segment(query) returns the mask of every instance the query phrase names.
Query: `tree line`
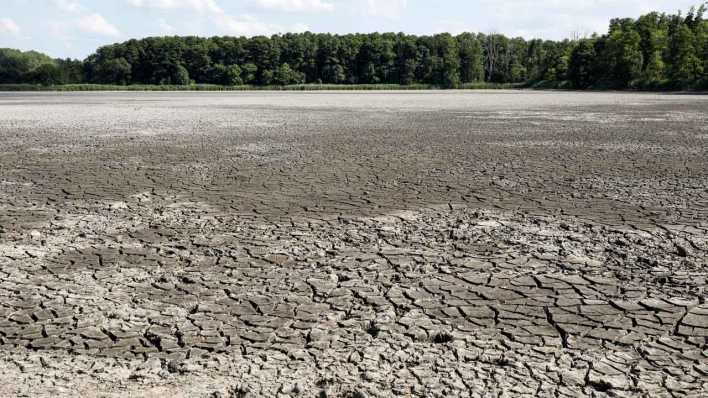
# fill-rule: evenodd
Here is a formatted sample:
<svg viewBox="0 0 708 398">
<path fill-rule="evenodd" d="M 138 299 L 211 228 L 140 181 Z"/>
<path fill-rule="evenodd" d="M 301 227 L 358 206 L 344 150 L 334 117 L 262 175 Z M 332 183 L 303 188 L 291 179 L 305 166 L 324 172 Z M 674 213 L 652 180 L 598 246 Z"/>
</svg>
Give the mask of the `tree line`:
<svg viewBox="0 0 708 398">
<path fill-rule="evenodd" d="M 241 85 L 342 84 L 424 84 L 447 88 L 475 82 L 508 83 L 543 83 L 576 88 L 621 88 L 645 86 L 660 88 L 680 88 L 705 86 L 708 79 L 708 21 L 703 19 L 706 8 L 704 4 L 684 14 L 649 13 L 636 19 L 612 19 L 608 34 L 557 41 L 506 37 L 502 34 L 464 33 L 455 36 L 446 33 L 428 36 L 389 33 L 353 34 L 343 35 L 304 33 L 251 37 L 154 37 L 103 46 L 83 61 L 52 59 L 40 53 L 0 49 L 0 83 L 65 84 L 85 83 L 129 85 L 134 84 L 179 85 L 195 84 Z"/>
</svg>

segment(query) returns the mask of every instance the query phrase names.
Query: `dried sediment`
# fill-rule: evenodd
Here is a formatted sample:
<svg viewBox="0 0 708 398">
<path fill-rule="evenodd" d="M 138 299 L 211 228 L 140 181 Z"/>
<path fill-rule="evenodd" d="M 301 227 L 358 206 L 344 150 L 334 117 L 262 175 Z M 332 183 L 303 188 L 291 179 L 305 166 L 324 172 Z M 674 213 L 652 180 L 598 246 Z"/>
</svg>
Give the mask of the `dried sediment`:
<svg viewBox="0 0 708 398">
<path fill-rule="evenodd" d="M 705 140 L 706 99 L 699 97 L 609 94 L 503 93 L 473 94 L 196 94 L 26 95 L 0 97 L 1 168 L 0 217 L 0 395 L 71 396 L 80 391 L 83 395 L 208 396 L 483 396 L 503 394 L 537 396 L 700 396 L 708 390 L 708 305 L 705 301 L 708 247 L 708 144 Z"/>
</svg>

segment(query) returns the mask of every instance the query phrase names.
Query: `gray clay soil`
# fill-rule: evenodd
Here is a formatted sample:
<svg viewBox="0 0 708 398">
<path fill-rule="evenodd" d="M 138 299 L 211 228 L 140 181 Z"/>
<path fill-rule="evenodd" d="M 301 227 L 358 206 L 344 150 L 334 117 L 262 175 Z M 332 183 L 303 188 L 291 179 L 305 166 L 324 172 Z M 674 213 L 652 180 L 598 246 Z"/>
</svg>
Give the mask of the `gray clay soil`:
<svg viewBox="0 0 708 398">
<path fill-rule="evenodd" d="M 597 396 L 705 397 L 708 392 L 708 96 L 549 92 L 452 92 L 421 92 L 0 94 L 0 397 L 249 397 L 526 396 L 559 397 Z"/>
</svg>

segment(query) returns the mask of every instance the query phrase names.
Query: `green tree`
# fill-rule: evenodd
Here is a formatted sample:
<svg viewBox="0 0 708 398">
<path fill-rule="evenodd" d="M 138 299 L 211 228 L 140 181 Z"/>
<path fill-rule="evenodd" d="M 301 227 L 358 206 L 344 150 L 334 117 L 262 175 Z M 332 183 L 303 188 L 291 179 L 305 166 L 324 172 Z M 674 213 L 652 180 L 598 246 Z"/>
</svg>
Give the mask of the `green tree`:
<svg viewBox="0 0 708 398">
<path fill-rule="evenodd" d="M 528 79 L 531 81 L 538 81 L 542 80 L 545 73 L 545 47 L 543 41 L 539 39 L 535 39 L 528 42 L 527 48 L 527 52 L 525 56 Z"/>
<path fill-rule="evenodd" d="M 46 55 L 32 51 L 23 52 L 18 50 L 10 49 L 0 49 L 0 83 L 28 83 L 33 82 L 34 76 L 32 72 L 46 64 L 54 65 L 55 61 Z"/>
<path fill-rule="evenodd" d="M 212 61 L 209 55 L 209 43 L 197 38 L 188 38 L 187 43 L 187 47 L 183 54 L 181 55 L 180 60 L 182 64 L 187 71 L 189 76 L 198 83 L 207 83 L 210 79 L 209 75 L 212 69 Z"/>
<path fill-rule="evenodd" d="M 242 72 L 242 81 L 247 84 L 257 84 L 257 78 L 258 68 L 255 64 L 251 63 L 247 63 L 241 66 Z"/>
<path fill-rule="evenodd" d="M 325 64 L 322 69 L 322 78 L 323 82 L 335 84 L 345 83 L 346 77 L 344 67 L 337 63 L 331 62 Z"/>
<path fill-rule="evenodd" d="M 213 76 L 212 82 L 228 86 L 238 86 L 243 84 L 242 76 L 242 69 L 237 65 L 230 65 L 226 66 L 222 64 L 217 64 L 213 66 L 213 70 L 211 73 Z"/>
<path fill-rule="evenodd" d="M 109 59 L 99 63 L 95 71 L 94 80 L 99 83 L 118 84 L 126 84 L 131 81 L 132 67 L 125 58 L 121 58 Z"/>
<path fill-rule="evenodd" d="M 581 40 L 573 50 L 570 58 L 568 74 L 569 79 L 574 87 L 580 89 L 584 89 L 589 87 L 595 82 L 596 78 L 594 70 L 594 65 L 597 55 L 595 51 L 595 44 L 593 40 Z"/>
<path fill-rule="evenodd" d="M 561 42 L 553 42 L 547 41 L 543 43 L 543 59 L 542 57 L 539 70 L 542 74 L 540 79 L 548 81 L 561 81 L 567 79 L 572 47 L 569 41 Z"/>
<path fill-rule="evenodd" d="M 376 43 L 379 39 L 377 36 L 371 36 L 368 41 L 362 44 L 357 55 L 358 83 L 373 84 L 379 83 L 381 79 L 378 73 L 376 66 L 378 62 L 379 55 Z"/>
<path fill-rule="evenodd" d="M 461 83 L 485 80 L 499 83 L 571 80 L 576 87 L 599 86 L 626 86 L 635 80 L 660 81 L 668 79 L 678 84 L 693 86 L 703 80 L 708 81 L 708 23 L 703 19 L 706 7 L 692 8 L 688 13 L 670 15 L 653 12 L 639 17 L 611 20 L 608 34 L 596 35 L 587 40 L 528 40 L 508 37 L 501 34 L 474 34 L 417 36 L 395 33 L 350 34 L 342 35 L 305 33 L 250 37 L 153 37 L 100 47 L 84 61 L 56 60 L 39 53 L 0 49 L 0 83 L 67 82 L 89 82 L 121 84 L 177 84 L 202 83 L 266 85 L 299 82 L 346 84 L 367 83 L 429 84 L 445 87 L 454 87 Z"/>
<path fill-rule="evenodd" d="M 272 84 L 280 85 L 299 84 L 304 83 L 304 76 L 300 73 L 293 70 L 286 62 L 277 68 L 276 69 L 273 74 L 272 81 L 271 79 Z"/>
<path fill-rule="evenodd" d="M 668 20 L 665 15 L 655 12 L 640 16 L 634 25 L 634 28 L 640 36 L 640 46 L 642 54 L 643 62 L 644 79 L 651 80 L 661 80 L 664 76 L 664 69 L 663 52 L 667 45 L 668 35 Z"/>
<path fill-rule="evenodd" d="M 249 63 L 255 64 L 257 68 L 255 83 L 265 85 L 270 84 L 273 77 L 273 70 L 280 65 L 280 49 L 278 37 L 274 35 L 273 39 L 263 36 L 257 36 L 250 39 L 245 46 L 248 56 Z"/>
<path fill-rule="evenodd" d="M 632 20 L 620 20 L 613 21 L 610 34 L 607 41 L 606 54 L 610 67 L 611 79 L 622 86 L 626 86 L 632 81 L 641 77 L 644 62 L 641 49 L 641 36 L 634 29 Z"/>
<path fill-rule="evenodd" d="M 665 78 L 666 68 L 661 52 L 657 50 L 649 55 L 649 57 L 646 62 L 645 69 L 643 74 L 643 78 L 648 81 L 659 81 Z"/>
<path fill-rule="evenodd" d="M 436 62 L 434 62 L 434 69 L 435 83 L 443 87 L 454 87 L 460 84 L 460 72 L 459 49 L 457 41 L 448 33 L 436 35 L 434 38 L 436 53 Z"/>
<path fill-rule="evenodd" d="M 85 81 L 84 66 L 83 62 L 76 60 L 68 59 L 63 60 L 57 60 L 57 66 L 59 67 L 61 76 L 60 81 L 64 84 L 73 84 L 82 83 Z"/>
<path fill-rule="evenodd" d="M 697 30 L 696 39 L 698 44 L 697 46 L 702 62 L 703 71 L 703 75 L 704 79 L 708 79 L 708 20 L 701 21 L 702 22 Z"/>
<path fill-rule="evenodd" d="M 28 79 L 32 82 L 41 84 L 46 86 L 59 84 L 63 83 L 60 68 L 56 64 L 52 63 L 46 63 L 39 66 L 29 73 Z"/>
<path fill-rule="evenodd" d="M 514 60 L 510 66 L 509 71 L 508 80 L 512 82 L 522 82 L 527 80 L 527 69 L 520 63 Z"/>
<path fill-rule="evenodd" d="M 699 59 L 694 45 L 695 37 L 690 28 L 685 24 L 680 24 L 675 34 L 670 37 L 669 50 L 671 63 L 670 70 L 671 78 L 676 81 L 687 82 L 695 80 L 701 76 L 703 72 L 703 62 Z"/>
<path fill-rule="evenodd" d="M 475 36 L 470 33 L 464 33 L 456 37 L 459 44 L 460 70 L 460 78 L 463 83 L 482 81 L 484 80 L 484 61 L 482 47 L 480 43 Z"/>
<path fill-rule="evenodd" d="M 433 74 L 433 57 L 430 48 L 424 44 L 420 43 L 418 45 L 418 52 L 420 55 L 420 61 L 416 69 L 416 81 L 423 83 L 431 83 Z M 419 40 L 423 41 L 424 39 Z"/>
<path fill-rule="evenodd" d="M 169 84 L 178 85 L 189 85 L 191 82 L 189 72 L 183 65 L 179 64 L 173 67 L 172 73 Z"/>
<path fill-rule="evenodd" d="M 418 46 L 416 42 L 415 37 L 399 34 L 396 39 L 396 65 L 397 83 L 404 85 L 413 84 L 416 80 L 416 73 L 420 60 L 420 55 Z"/>
</svg>

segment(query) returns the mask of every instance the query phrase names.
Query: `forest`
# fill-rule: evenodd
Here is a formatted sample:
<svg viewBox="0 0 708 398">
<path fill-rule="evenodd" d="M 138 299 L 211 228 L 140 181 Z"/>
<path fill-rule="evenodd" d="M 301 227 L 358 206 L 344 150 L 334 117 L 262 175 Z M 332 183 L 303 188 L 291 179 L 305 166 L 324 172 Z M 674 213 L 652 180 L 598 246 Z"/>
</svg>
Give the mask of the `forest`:
<svg viewBox="0 0 708 398">
<path fill-rule="evenodd" d="M 0 84 L 60 85 L 64 84 L 169 85 L 209 84 L 227 86 L 273 86 L 307 84 L 392 84 L 405 86 L 419 84 L 442 88 L 453 88 L 476 82 L 525 84 L 530 86 L 584 89 L 627 88 L 670 89 L 708 88 L 708 20 L 704 20 L 705 4 L 684 13 L 669 14 L 653 12 L 636 18 L 613 19 L 606 34 L 571 38 L 561 41 L 513 38 L 496 33 L 463 33 L 455 36 L 446 33 L 427 36 L 417 36 L 400 33 L 349 34 L 343 35 L 305 33 L 250 37 L 153 37 L 104 46 L 84 60 L 54 59 L 37 52 L 0 49 Z"/>
</svg>

